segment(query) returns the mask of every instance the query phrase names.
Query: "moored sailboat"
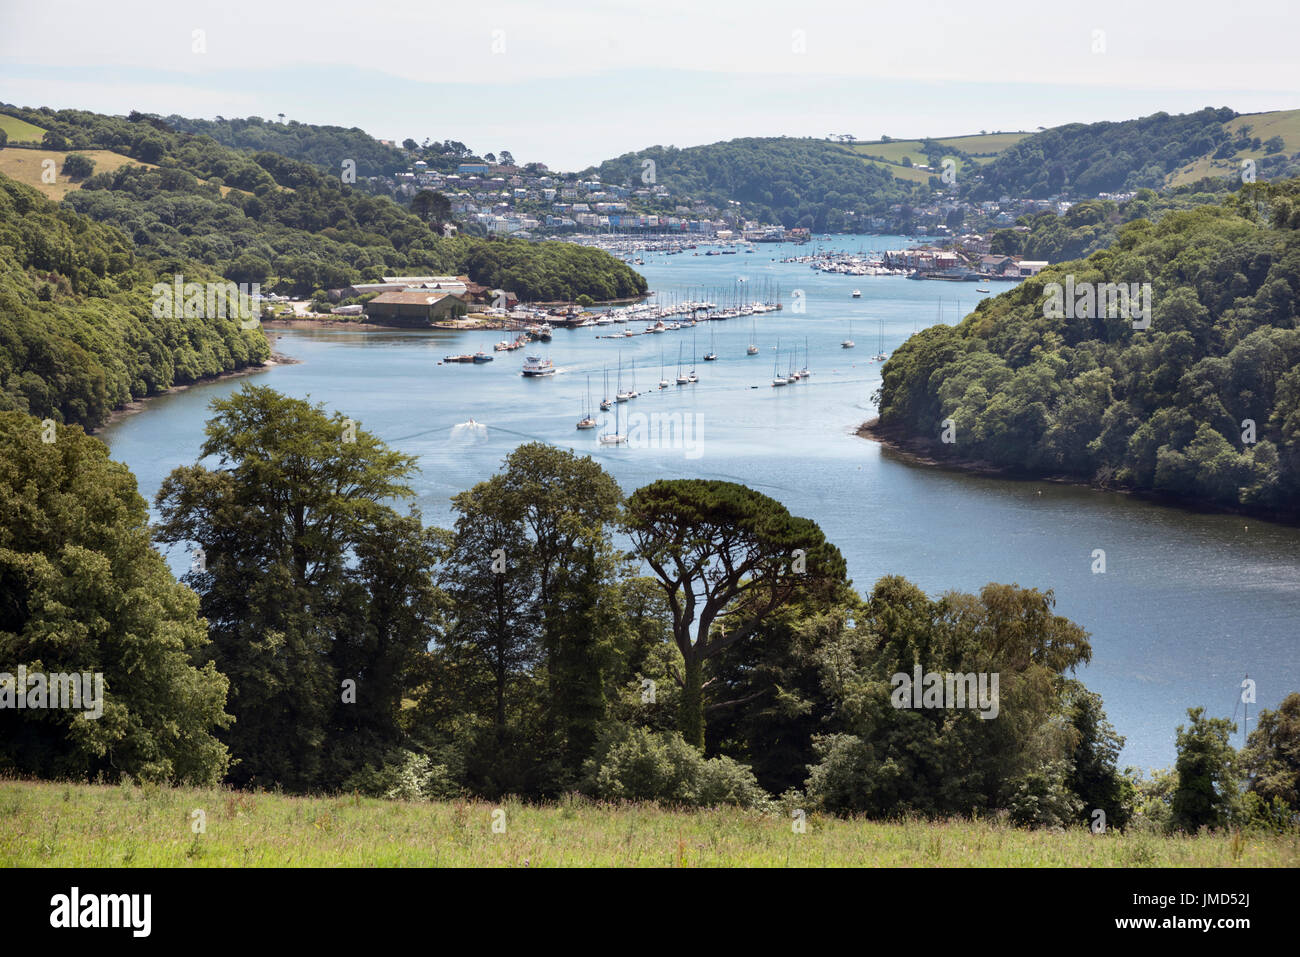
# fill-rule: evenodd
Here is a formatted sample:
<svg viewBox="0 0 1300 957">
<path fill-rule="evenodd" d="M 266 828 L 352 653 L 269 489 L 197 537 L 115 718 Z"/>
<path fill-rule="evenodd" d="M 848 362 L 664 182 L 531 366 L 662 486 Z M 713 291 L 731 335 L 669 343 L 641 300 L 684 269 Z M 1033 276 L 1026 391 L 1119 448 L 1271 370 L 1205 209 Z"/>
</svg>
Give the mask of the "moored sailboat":
<svg viewBox="0 0 1300 957">
<path fill-rule="evenodd" d="M 583 417 L 576 423 L 576 428 L 580 430 L 588 430 L 597 427 L 598 423 L 590 410 L 591 404 L 590 381 L 590 375 L 587 378 L 587 399 Z"/>
</svg>

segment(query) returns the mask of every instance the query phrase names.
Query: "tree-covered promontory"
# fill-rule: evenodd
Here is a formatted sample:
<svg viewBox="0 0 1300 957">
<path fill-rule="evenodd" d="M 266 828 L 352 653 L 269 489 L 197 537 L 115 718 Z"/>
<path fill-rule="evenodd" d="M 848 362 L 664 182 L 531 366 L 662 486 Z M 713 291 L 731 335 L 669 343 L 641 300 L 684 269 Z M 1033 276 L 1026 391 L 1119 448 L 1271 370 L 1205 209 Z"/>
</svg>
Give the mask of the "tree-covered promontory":
<svg viewBox="0 0 1300 957">
<path fill-rule="evenodd" d="M 1140 219 L 1120 228 L 1116 244 L 1083 260 L 1053 266 L 1008 293 L 983 302 L 957 326 L 934 326 L 908 339 L 884 365 L 877 431 L 887 437 L 923 443 L 938 460 L 979 460 L 1028 474 L 1062 474 L 1089 482 L 1158 492 L 1181 500 L 1295 515 L 1300 491 L 1300 179 L 1252 186 L 1217 205 L 1170 213 L 1156 224 Z M 1106 317 L 1102 308 L 1049 309 L 1050 284 L 1068 285 L 1084 291 L 1106 284 L 1150 285 L 1150 325 L 1146 329 L 1136 313 Z"/>
<path fill-rule="evenodd" d="M 0 410 L 15 410 L 93 429 L 103 424 L 112 410 L 133 399 L 153 395 L 170 387 L 263 363 L 271 352 L 261 328 L 243 328 L 238 317 L 187 318 L 181 310 L 169 317 L 153 316 L 153 283 L 172 283 L 177 272 L 196 282 L 221 279 L 209 267 L 191 259 L 142 257 L 122 232 L 52 203 L 33 189 L 0 175 Z"/>
</svg>

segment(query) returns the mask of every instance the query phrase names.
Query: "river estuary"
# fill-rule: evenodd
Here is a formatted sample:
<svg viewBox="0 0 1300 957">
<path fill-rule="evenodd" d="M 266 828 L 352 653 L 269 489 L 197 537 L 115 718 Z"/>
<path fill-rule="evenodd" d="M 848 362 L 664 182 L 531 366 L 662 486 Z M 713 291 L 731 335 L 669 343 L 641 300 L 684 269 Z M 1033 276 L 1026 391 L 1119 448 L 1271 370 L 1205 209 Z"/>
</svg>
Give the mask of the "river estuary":
<svg viewBox="0 0 1300 957">
<path fill-rule="evenodd" d="M 520 377 L 523 352 L 498 353 L 488 365 L 437 365 L 444 354 L 491 350 L 502 333 L 276 330 L 276 349 L 300 361 L 247 378 L 218 381 L 157 399 L 101 432 L 115 459 L 129 465 L 150 500 L 169 470 L 196 460 L 210 401 L 253 382 L 339 410 L 402 451 L 418 456 L 421 471 L 414 483 L 426 522 L 450 524 L 449 497 L 488 476 L 515 445 L 534 438 L 590 454 L 629 492 L 658 477 L 710 477 L 744 482 L 818 522 L 848 559 L 850 574 L 864 593 L 881 574 L 903 574 L 929 592 L 976 590 L 990 580 L 1055 590 L 1058 610 L 1090 631 L 1094 660 L 1079 676 L 1104 698 L 1107 715 L 1127 741 L 1120 763 L 1159 768 L 1173 763 L 1175 730 L 1190 706 L 1204 705 L 1210 715 L 1232 716 L 1244 675 L 1258 682 L 1257 708 L 1274 706 L 1300 683 L 1300 529 L 1234 516 L 1195 513 L 1077 487 L 964 475 L 910 464 L 853 432 L 870 416 L 881 363 L 871 361 L 881 336 L 887 353 L 918 329 L 968 313 L 979 297 L 973 284 L 823 274 L 780 258 L 812 251 L 812 246 L 759 245 L 750 255 L 714 256 L 647 254 L 639 271 L 664 295 L 734 288 L 740 278 L 756 294 L 779 283 L 786 309 L 750 319 L 700 323 L 695 329 L 616 340 L 596 338 L 625 326 L 561 330 L 534 350 L 552 359 L 560 373 L 540 380 Z M 590 384 L 593 405 L 615 387 L 621 357 L 624 383 L 642 394 L 620 408 L 620 428 L 653 437 L 664 417 L 682 416 L 676 441 L 600 447 L 596 431 L 577 432 Z M 784 388 L 770 387 L 778 342 L 784 371 L 795 348 L 802 367 L 805 345 L 812 377 Z M 838 237 L 830 245 L 844 250 L 900 248 L 898 237 Z M 658 380 L 677 376 L 679 348 L 687 368 L 694 350 L 699 384 L 658 390 Z M 1093 573 L 1093 550 L 1106 550 L 1106 573 Z M 806 309 L 801 315 L 790 308 L 793 290 L 802 289 Z M 851 323 L 856 349 L 840 349 Z M 179 573 L 188 559 L 177 551 L 169 557 Z M 745 354 L 752 334 L 760 354 Z"/>
</svg>

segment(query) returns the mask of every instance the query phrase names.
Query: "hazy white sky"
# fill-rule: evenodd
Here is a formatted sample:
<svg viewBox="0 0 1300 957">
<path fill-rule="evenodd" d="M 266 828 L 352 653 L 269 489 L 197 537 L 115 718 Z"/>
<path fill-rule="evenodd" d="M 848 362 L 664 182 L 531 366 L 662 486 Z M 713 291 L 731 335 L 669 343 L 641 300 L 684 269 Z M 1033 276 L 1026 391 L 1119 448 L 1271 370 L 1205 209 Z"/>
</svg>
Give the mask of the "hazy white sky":
<svg viewBox="0 0 1300 957">
<path fill-rule="evenodd" d="M 383 138 L 457 138 L 482 151 L 510 149 L 519 160 L 540 159 L 557 168 L 574 168 L 653 143 L 690 145 L 743 135 L 941 135 L 1042 126 L 1227 105 L 1241 112 L 1300 107 L 1300 69 L 1293 51 L 1300 24 L 1298 0 L 1257 0 L 1237 5 L 1206 2 L 983 3 L 916 0 L 893 2 L 635 0 L 441 3 L 368 0 L 364 3 L 116 0 L 4 0 L 0 13 L 0 101 L 120 113 L 133 109 L 208 117 L 282 113 L 299 121 L 359 126 Z"/>
</svg>

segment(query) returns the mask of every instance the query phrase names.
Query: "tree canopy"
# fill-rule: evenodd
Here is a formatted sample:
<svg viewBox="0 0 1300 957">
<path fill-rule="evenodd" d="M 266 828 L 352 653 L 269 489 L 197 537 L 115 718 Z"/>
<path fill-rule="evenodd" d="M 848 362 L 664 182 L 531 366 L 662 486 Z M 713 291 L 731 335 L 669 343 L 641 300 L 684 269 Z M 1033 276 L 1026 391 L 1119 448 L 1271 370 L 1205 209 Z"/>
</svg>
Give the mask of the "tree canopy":
<svg viewBox="0 0 1300 957">
<path fill-rule="evenodd" d="M 956 327 L 936 326 L 912 336 L 885 364 L 879 398 L 880 429 L 885 435 L 924 442 L 938 459 L 979 460 L 1031 474 L 1064 474 L 1103 485 L 1111 484 L 1158 492 L 1174 498 L 1294 515 L 1300 496 L 1300 339 L 1296 302 L 1300 300 L 1300 180 L 1254 185 L 1219 205 L 1169 213 L 1157 225 L 1141 219 L 1121 227 L 1116 244 L 1085 259 L 1053 266 L 1009 292 L 982 303 Z M 1095 289 L 1106 284 L 1150 284 L 1151 326 L 1134 329 L 1138 316 L 1106 315 L 1100 306 L 1068 316 L 1047 308 L 1051 282 Z M 953 442 L 940 443 L 942 423 L 953 425 Z"/>
<path fill-rule="evenodd" d="M 205 785 L 216 784 L 226 772 L 231 756 L 217 736 L 232 723 L 226 707 L 228 680 L 212 663 L 195 666 L 210 641 L 194 593 L 174 580 L 161 555 L 151 547 L 146 505 L 128 468 L 109 459 L 107 446 L 75 427 L 57 426 L 14 411 L 0 412 L 0 662 L 11 677 L 21 665 L 30 673 L 102 676 L 101 716 L 89 717 L 90 686 L 81 686 L 81 711 L 53 708 L 16 710 L 12 703 L 0 710 L 0 767 L 27 775 L 115 779 L 125 775 L 144 780 Z"/>
</svg>

